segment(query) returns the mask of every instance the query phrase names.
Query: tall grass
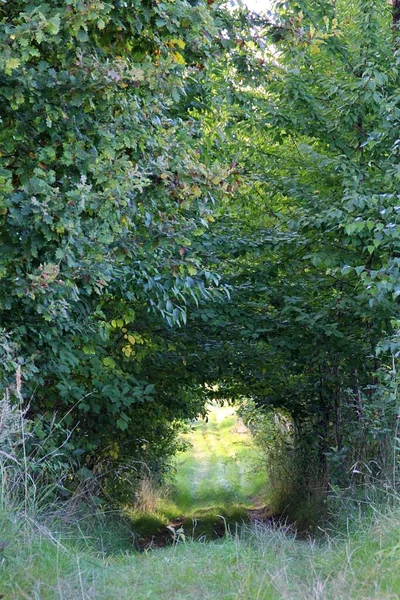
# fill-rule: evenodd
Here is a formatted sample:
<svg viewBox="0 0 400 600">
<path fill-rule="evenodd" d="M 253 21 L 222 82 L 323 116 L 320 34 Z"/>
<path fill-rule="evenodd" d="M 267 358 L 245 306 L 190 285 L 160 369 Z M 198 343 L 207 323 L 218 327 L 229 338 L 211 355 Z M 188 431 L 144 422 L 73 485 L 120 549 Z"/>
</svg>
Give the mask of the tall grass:
<svg viewBox="0 0 400 600">
<path fill-rule="evenodd" d="M 26 447 L 26 411 L 23 406 L 21 390 L 21 370 L 19 366 L 16 375 L 16 383 L 14 392 L 17 402 L 12 402 L 12 393 L 9 388 L 5 389 L 4 394 L 0 402 L 0 446 L 1 498 L 2 504 L 14 504 L 17 497 L 23 500 L 25 512 L 27 512 L 29 499 L 31 490 L 35 490 L 35 485 L 28 468 L 28 461 Z"/>
<path fill-rule="evenodd" d="M 43 600 L 107 600 L 182 599 L 306 600 L 394 600 L 400 596 L 400 545 L 398 535 L 400 524 L 400 512 L 399 507 L 386 511 L 371 506 L 370 515 L 354 516 L 351 529 L 326 535 L 323 542 L 299 541 L 285 529 L 256 523 L 218 541 L 207 543 L 180 539 L 171 547 L 143 553 L 121 551 L 106 555 L 98 550 L 90 539 L 55 532 L 26 520 L 22 523 L 12 518 L 2 520 L 1 539 L 9 543 L 0 553 L 0 592 L 9 600 L 25 598 Z"/>
<path fill-rule="evenodd" d="M 61 434 L 68 441 L 69 432 L 62 430 L 59 424 L 55 425 L 55 418 L 53 425 L 40 442 L 32 423 L 28 421 L 27 416 L 29 407 L 24 405 L 21 387 L 21 371 L 19 366 L 16 373 L 15 385 L 11 388 L 6 388 L 0 402 L 0 471 L 1 477 L 0 500 L 2 508 L 14 507 L 24 511 L 28 515 L 35 511 L 42 505 L 48 507 L 51 497 L 55 495 L 55 491 L 63 488 L 63 482 L 68 476 L 68 471 L 65 467 L 65 462 L 62 450 L 63 442 L 58 446 L 53 443 L 47 444 L 52 437 L 59 439 Z"/>
</svg>

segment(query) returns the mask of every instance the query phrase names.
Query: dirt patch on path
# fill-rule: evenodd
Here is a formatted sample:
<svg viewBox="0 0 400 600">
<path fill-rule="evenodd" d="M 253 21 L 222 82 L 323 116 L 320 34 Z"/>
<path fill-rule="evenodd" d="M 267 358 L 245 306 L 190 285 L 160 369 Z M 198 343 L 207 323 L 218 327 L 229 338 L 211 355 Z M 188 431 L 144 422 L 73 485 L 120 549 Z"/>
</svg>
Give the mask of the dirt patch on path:
<svg viewBox="0 0 400 600">
<path fill-rule="evenodd" d="M 139 537 L 136 541 L 137 548 L 141 551 L 145 551 L 164 547 L 171 544 L 189 539 L 210 541 L 221 538 L 230 533 L 234 533 L 237 528 L 246 523 L 252 523 L 275 524 L 279 523 L 280 517 L 271 513 L 271 511 L 267 506 L 244 510 L 241 514 L 234 518 L 227 516 L 213 514 L 188 517 L 183 516 L 173 520 L 150 536 Z"/>
</svg>

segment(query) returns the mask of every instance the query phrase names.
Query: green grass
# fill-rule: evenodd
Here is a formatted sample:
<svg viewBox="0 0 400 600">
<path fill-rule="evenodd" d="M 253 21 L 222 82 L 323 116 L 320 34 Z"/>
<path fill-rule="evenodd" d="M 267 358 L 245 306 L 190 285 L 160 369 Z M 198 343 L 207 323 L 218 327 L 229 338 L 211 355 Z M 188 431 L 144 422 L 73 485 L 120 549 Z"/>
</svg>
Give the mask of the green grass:
<svg viewBox="0 0 400 600">
<path fill-rule="evenodd" d="M 255 447 L 250 435 L 237 416 L 233 407 L 214 405 L 209 407 L 208 421 L 200 420 L 194 423 L 186 437 L 188 448 L 177 456 L 175 463 L 175 475 L 163 490 L 159 490 L 159 496 L 156 501 L 143 498 L 143 504 L 153 506 L 151 513 L 147 510 L 144 516 L 140 511 L 130 510 L 126 511 L 132 519 L 135 532 L 140 537 L 148 537 L 166 527 L 169 522 L 184 517 L 182 525 L 185 536 L 190 536 L 196 539 L 220 537 L 226 530 L 235 531 L 236 526 L 249 520 L 247 509 L 264 505 L 268 486 L 267 477 L 261 452 Z M 148 485 L 147 494 L 151 495 L 155 492 Z"/>
<path fill-rule="evenodd" d="M 0 593 L 8 600 L 18 600 L 24 598 L 43 600 L 107 600 L 182 599 L 291 600 L 394 600 L 400 596 L 400 509 L 393 509 L 385 514 L 375 513 L 372 518 L 360 518 L 353 534 L 342 534 L 328 539 L 323 543 L 301 542 L 281 531 L 258 525 L 248 526 L 235 535 L 209 543 L 186 540 L 169 547 L 145 553 L 121 553 L 107 556 L 90 548 L 88 540 L 83 546 L 79 536 L 74 538 L 48 531 L 34 523 L 3 515 L 1 539 L 9 543 L 1 554 L 0 573 Z"/>
<path fill-rule="evenodd" d="M 187 436 L 191 447 L 176 459 L 176 475 L 174 489 L 171 499 L 180 511 L 185 514 L 199 508 L 217 505 L 244 505 L 250 507 L 263 502 L 267 483 L 266 471 L 262 469 L 262 455 L 255 447 L 248 432 L 237 418 L 235 410 L 228 406 L 211 406 L 207 423 L 203 420 L 194 424 L 192 432 Z"/>
<path fill-rule="evenodd" d="M 208 423 L 197 422 L 191 435 L 192 447 L 177 458 L 177 477 L 170 487 L 170 493 L 158 498 L 150 486 L 144 486 L 143 505 L 154 506 L 152 512 L 143 513 L 127 510 L 126 515 L 91 513 L 48 519 L 34 518 L 9 510 L 0 501 L 0 598 L 11 600 L 190 600 L 394 600 L 400 597 L 400 503 L 394 496 L 382 511 L 371 503 L 369 515 L 361 516 L 349 502 L 341 531 L 322 536 L 320 542 L 300 541 L 283 529 L 256 523 L 244 523 L 247 509 L 262 505 L 268 492 L 265 474 L 258 469 L 260 457 L 251 445 L 249 436 L 238 424 L 231 408 L 213 407 Z M 185 515 L 169 547 L 138 552 L 137 536 L 150 536 L 173 519 Z"/>
</svg>

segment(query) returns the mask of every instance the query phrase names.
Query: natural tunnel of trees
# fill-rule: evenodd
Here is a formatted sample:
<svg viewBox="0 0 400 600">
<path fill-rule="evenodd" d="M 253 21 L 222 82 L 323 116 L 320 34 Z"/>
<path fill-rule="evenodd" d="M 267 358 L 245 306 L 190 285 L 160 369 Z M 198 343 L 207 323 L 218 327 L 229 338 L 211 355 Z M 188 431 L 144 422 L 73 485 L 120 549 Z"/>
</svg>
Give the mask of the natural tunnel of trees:
<svg viewBox="0 0 400 600">
<path fill-rule="evenodd" d="M 400 198 L 399 2 L 309 0 L 277 2 L 272 13 L 265 16 L 203 0 L 104 2 L 100 0 L 45 0 L 39 5 L 29 0 L 0 2 L 0 243 L 0 368 L 2 391 L 27 407 L 32 451 L 54 457 L 54 470 L 67 469 L 64 493 L 102 475 L 102 488 L 123 495 L 143 463 L 160 476 L 178 444 L 180 424 L 202 412 L 211 393 L 233 400 L 251 399 L 246 415 L 255 429 L 270 413 L 290 424 L 288 456 L 304 486 L 306 473 L 324 489 L 386 476 L 394 467 L 398 405 Z M 47 462 L 37 478 L 51 478 Z"/>
</svg>

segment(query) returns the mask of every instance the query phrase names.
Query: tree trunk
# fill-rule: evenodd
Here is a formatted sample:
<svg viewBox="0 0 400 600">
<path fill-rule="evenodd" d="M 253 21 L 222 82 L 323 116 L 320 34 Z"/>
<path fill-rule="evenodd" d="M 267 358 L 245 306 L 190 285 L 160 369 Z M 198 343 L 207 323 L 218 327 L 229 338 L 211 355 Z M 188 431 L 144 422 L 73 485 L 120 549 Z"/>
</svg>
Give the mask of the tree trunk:
<svg viewBox="0 0 400 600">
<path fill-rule="evenodd" d="M 393 24 L 393 28 L 397 28 L 400 22 L 400 0 L 392 0 L 393 12 L 392 11 Z"/>
</svg>

